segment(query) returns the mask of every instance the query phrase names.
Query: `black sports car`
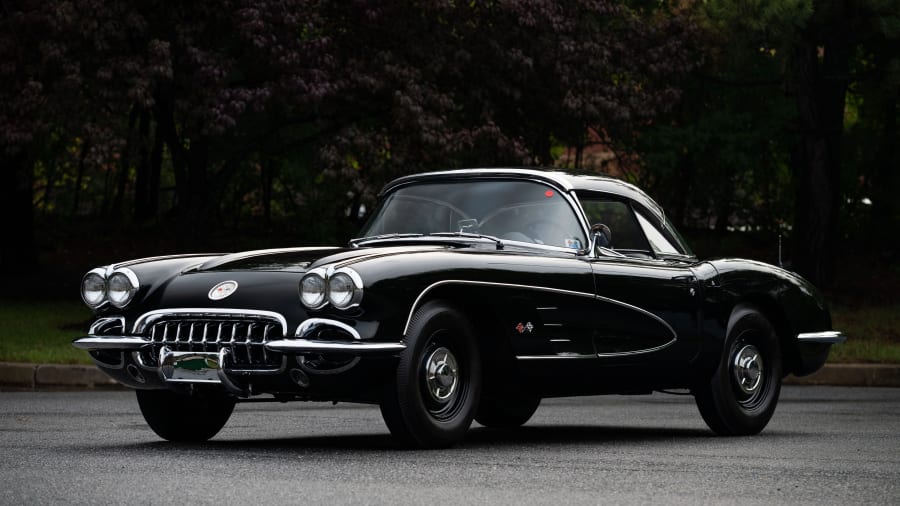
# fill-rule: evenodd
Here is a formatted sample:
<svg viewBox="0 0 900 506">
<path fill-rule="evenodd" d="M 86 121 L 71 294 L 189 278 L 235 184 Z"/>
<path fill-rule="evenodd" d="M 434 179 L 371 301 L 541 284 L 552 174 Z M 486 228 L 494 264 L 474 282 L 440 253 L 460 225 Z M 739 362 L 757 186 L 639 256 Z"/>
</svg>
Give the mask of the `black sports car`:
<svg viewBox="0 0 900 506">
<path fill-rule="evenodd" d="M 88 351 L 102 371 L 135 390 L 141 410 L 150 427 L 163 439 L 194 442 L 212 437 L 225 425 L 236 403 L 247 399 L 281 401 L 341 401 L 377 403 L 392 434 L 407 445 L 442 447 L 462 440 L 473 419 L 488 427 L 513 427 L 526 423 L 544 397 L 607 394 L 642 394 L 658 390 L 689 389 L 710 429 L 723 436 L 760 433 L 774 413 L 784 375 L 808 375 L 823 366 L 831 345 L 845 339 L 833 329 L 824 299 L 810 283 L 790 272 L 761 262 L 733 259 L 699 261 L 654 201 L 636 187 L 615 179 L 526 169 L 477 169 L 421 174 L 398 179 L 387 185 L 367 225 L 348 247 L 295 248 L 226 254 L 180 255 L 128 261 L 91 270 L 82 281 L 82 298 L 97 314 L 88 334 L 73 344 Z"/>
</svg>

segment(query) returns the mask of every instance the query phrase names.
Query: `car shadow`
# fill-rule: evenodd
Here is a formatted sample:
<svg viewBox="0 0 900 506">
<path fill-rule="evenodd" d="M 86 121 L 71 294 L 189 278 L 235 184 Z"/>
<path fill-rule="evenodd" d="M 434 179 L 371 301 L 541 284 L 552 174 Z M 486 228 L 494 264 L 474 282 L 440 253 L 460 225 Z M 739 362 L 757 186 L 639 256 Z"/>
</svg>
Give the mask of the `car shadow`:
<svg viewBox="0 0 900 506">
<path fill-rule="evenodd" d="M 650 442 L 672 442 L 702 439 L 741 442 L 747 438 L 718 438 L 711 431 L 700 428 L 694 429 L 658 427 L 639 427 L 567 425 L 535 425 L 511 429 L 472 428 L 463 442 L 453 447 L 454 450 L 500 450 L 524 446 L 532 447 L 536 445 L 554 447 L 594 445 L 607 449 L 611 446 Z M 266 451 L 303 452 L 308 454 L 344 452 L 348 453 L 396 451 L 422 451 L 403 448 L 387 433 L 380 434 L 322 435 L 266 439 L 215 439 L 202 443 L 176 443 L 164 441 L 156 441 L 122 445 L 91 446 L 95 450 L 104 448 L 119 450 L 180 450 L 201 449 L 207 452 L 238 453 L 246 451 Z M 759 437 L 778 438 L 792 435 L 787 433 L 768 431 Z"/>
</svg>

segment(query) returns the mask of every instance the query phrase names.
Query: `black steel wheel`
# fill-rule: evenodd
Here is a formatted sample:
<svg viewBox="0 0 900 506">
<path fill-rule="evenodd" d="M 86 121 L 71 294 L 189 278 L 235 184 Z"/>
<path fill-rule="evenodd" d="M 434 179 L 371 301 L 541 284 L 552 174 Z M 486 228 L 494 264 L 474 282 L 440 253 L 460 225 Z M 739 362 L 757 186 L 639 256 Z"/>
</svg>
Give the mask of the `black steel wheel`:
<svg viewBox="0 0 900 506">
<path fill-rule="evenodd" d="M 215 436 L 227 422 L 235 406 L 235 400 L 225 395 L 210 392 L 201 394 L 189 395 L 167 390 L 136 390 L 138 404 L 146 422 L 157 435 L 164 439 L 175 442 L 203 442 Z"/>
<path fill-rule="evenodd" d="M 387 388 L 381 404 L 381 412 L 392 435 L 405 445 L 426 448 L 437 448 L 450 446 L 462 440 L 469 428 L 478 407 L 481 385 L 480 358 L 472 329 L 464 316 L 450 305 L 436 300 L 421 307 L 412 318 L 407 336 L 407 348 L 402 354 L 395 379 Z"/>
<path fill-rule="evenodd" d="M 525 424 L 533 415 L 541 402 L 541 398 L 527 397 L 505 397 L 495 398 L 483 399 L 474 420 L 487 427 L 494 428 L 514 428 Z"/>
<path fill-rule="evenodd" d="M 716 434 L 724 436 L 751 435 L 759 433 L 767 425 L 775 410 L 780 392 L 782 368 L 779 344 L 775 329 L 760 311 L 750 305 L 741 305 L 734 310 L 729 320 L 727 335 L 718 368 L 709 381 L 694 390 L 697 406 L 705 422 Z"/>
</svg>

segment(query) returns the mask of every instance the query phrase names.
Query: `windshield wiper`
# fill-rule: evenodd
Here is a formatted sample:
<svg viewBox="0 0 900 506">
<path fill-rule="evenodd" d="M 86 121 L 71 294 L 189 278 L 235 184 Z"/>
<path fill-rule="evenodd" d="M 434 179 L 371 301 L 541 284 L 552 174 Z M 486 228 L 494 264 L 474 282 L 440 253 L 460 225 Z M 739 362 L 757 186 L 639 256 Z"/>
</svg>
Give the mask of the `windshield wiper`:
<svg viewBox="0 0 900 506">
<path fill-rule="evenodd" d="M 428 234 L 428 236 L 445 237 L 451 237 L 474 238 L 486 239 L 495 242 L 497 250 L 502 250 L 504 247 L 502 240 L 494 236 L 465 232 L 440 232 Z"/>
<path fill-rule="evenodd" d="M 351 239 L 348 244 L 353 247 L 365 242 L 399 238 L 411 238 L 424 236 L 424 234 L 418 233 L 393 233 L 389 234 L 385 234 Z"/>
</svg>

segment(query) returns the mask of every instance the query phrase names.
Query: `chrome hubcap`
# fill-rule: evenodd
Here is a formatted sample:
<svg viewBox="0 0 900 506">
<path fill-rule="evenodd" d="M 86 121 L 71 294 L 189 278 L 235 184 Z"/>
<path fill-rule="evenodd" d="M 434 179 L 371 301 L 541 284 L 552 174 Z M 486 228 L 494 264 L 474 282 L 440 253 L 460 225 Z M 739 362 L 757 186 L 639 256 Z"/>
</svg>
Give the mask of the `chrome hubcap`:
<svg viewBox="0 0 900 506">
<path fill-rule="evenodd" d="M 447 348 L 441 347 L 434 350 L 429 356 L 426 361 L 426 379 L 427 389 L 432 399 L 440 403 L 445 403 L 449 401 L 456 391 L 459 381 L 459 371 L 457 362 L 453 354 Z"/>
<path fill-rule="evenodd" d="M 763 375 L 763 362 L 758 349 L 752 345 L 745 345 L 735 354 L 733 365 L 733 373 L 738 386 L 745 394 L 751 395 L 759 389 Z"/>
</svg>

